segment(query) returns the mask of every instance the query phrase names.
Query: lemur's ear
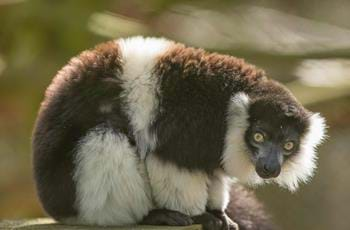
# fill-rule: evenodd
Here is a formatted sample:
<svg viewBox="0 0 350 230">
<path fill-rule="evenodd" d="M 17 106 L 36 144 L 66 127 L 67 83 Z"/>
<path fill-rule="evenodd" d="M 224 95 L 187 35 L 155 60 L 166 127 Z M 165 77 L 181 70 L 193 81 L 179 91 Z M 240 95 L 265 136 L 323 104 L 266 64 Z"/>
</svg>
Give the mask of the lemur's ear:
<svg viewBox="0 0 350 230">
<path fill-rule="evenodd" d="M 278 184 L 289 189 L 289 190 L 294 191 L 298 189 L 300 182 L 307 182 L 313 175 L 316 168 L 317 153 L 316 150 L 317 146 L 322 143 L 325 138 L 326 134 L 326 127 L 325 120 L 319 113 L 313 113 L 308 118 L 308 126 L 306 131 L 303 137 L 301 138 L 300 151 L 292 158 L 288 160 L 282 170 L 281 175 L 277 178 L 275 180 Z"/>
<path fill-rule="evenodd" d="M 288 104 L 283 104 L 281 107 L 282 110 L 287 117 L 294 117 L 298 116 L 299 112 L 298 108 L 296 106 Z"/>
</svg>

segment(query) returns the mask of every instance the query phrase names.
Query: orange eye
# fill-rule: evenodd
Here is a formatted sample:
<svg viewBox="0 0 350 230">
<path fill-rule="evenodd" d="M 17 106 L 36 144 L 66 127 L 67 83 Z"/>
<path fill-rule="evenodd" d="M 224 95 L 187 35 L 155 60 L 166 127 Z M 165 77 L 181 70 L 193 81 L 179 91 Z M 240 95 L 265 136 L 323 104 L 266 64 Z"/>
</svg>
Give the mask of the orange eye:
<svg viewBox="0 0 350 230">
<path fill-rule="evenodd" d="M 289 141 L 284 144 L 284 149 L 288 151 L 291 151 L 294 147 L 294 143 L 291 141 Z"/>
<path fill-rule="evenodd" d="M 262 133 L 258 132 L 255 132 L 253 138 L 254 136 L 254 141 L 258 142 L 256 143 L 260 143 L 264 142 L 264 137 Z"/>
</svg>

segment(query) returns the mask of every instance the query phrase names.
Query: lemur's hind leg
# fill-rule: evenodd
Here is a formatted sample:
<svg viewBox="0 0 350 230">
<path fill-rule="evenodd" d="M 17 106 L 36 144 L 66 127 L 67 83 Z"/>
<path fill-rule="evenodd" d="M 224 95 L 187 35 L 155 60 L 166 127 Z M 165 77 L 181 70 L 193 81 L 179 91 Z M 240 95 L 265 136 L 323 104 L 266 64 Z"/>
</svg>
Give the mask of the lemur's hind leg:
<svg viewBox="0 0 350 230">
<path fill-rule="evenodd" d="M 133 146 L 131 146 L 128 139 L 125 135 L 106 126 L 100 126 L 88 132 L 88 133 L 80 142 L 76 151 L 76 169 L 74 173 L 74 179 L 76 183 L 77 193 L 77 199 L 76 203 L 78 211 L 78 217 L 82 223 L 104 225 L 118 225 L 137 224 L 152 208 L 152 201 L 149 187 L 146 183 L 143 166 L 138 157 Z"/>
<path fill-rule="evenodd" d="M 144 223 L 156 225 L 189 225 L 196 222 L 191 218 L 205 212 L 208 195 L 207 192 L 207 188 L 208 178 L 206 174 L 199 171 L 192 171 L 182 168 L 177 167 L 175 164 L 163 161 L 155 155 L 151 153 L 146 157 L 146 164 L 155 205 L 158 209 L 150 212 L 148 216 L 144 219 Z"/>
</svg>

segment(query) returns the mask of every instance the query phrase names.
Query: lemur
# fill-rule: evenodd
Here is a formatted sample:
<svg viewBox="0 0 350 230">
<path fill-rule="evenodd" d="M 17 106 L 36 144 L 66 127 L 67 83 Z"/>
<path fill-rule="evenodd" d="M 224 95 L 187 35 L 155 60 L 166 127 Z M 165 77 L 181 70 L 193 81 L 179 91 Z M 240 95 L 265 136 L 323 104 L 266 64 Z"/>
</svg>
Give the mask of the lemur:
<svg viewBox="0 0 350 230">
<path fill-rule="evenodd" d="M 229 199 L 230 184 L 232 179 L 251 185 L 274 182 L 293 191 L 297 189 L 300 182 L 305 182 L 313 175 L 317 155 L 315 149 L 322 141 L 325 131 L 325 120 L 317 113 L 310 112 L 301 105 L 286 87 L 267 77 L 263 71 L 235 57 L 205 51 L 161 38 L 132 37 L 108 42 L 81 53 L 60 70 L 46 91 L 37 119 L 33 136 L 33 153 L 34 175 L 39 197 L 44 208 L 49 215 L 62 222 L 109 226 L 134 224 L 177 225 L 202 224 L 204 229 L 233 229 L 239 227 L 225 212 Z"/>
</svg>

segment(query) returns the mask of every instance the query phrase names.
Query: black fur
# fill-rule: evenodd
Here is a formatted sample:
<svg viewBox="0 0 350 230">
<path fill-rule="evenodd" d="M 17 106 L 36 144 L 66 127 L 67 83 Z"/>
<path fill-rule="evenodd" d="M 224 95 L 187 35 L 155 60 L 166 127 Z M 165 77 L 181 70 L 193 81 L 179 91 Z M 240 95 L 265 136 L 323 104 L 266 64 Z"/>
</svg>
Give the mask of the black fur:
<svg viewBox="0 0 350 230">
<path fill-rule="evenodd" d="M 159 112 L 153 127 L 156 133 L 157 138 L 157 147 L 155 152 L 162 160 L 174 162 L 179 166 L 191 169 L 199 169 L 204 170 L 210 173 L 219 167 L 224 144 L 224 139 L 226 132 L 226 115 L 228 103 L 233 93 L 240 91 L 248 87 L 249 81 L 247 80 L 258 81 L 262 76 L 262 72 L 258 72 L 250 66 L 246 64 L 241 60 L 222 55 L 214 54 L 208 54 L 199 49 L 187 48 L 179 44 L 174 48 L 160 60 L 159 65 L 154 69 L 161 79 L 159 100 L 160 104 Z"/>
<path fill-rule="evenodd" d="M 181 167 L 193 170 L 204 170 L 209 173 L 220 167 L 220 163 L 223 150 L 227 126 L 226 121 L 228 105 L 232 96 L 239 92 L 243 92 L 249 95 L 252 105 L 249 111 L 250 119 L 256 119 L 262 116 L 275 123 L 286 122 L 295 122 L 301 135 L 305 128 L 306 112 L 284 86 L 265 77 L 264 73 L 238 59 L 224 55 L 206 53 L 205 51 L 177 45 L 165 55 L 161 59 L 155 69 L 161 80 L 159 98 L 160 106 L 157 117 L 153 125 L 157 138 L 157 147 L 155 153 L 162 160 L 172 162 Z M 288 110 L 292 106 L 295 112 Z M 288 112 L 289 117 L 282 117 Z M 267 107 L 265 103 L 273 103 Z M 279 118 L 271 115 L 276 115 L 280 114 Z"/>
</svg>

